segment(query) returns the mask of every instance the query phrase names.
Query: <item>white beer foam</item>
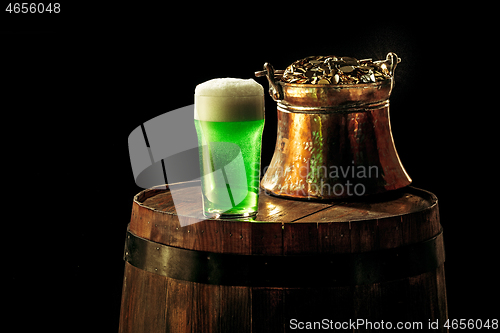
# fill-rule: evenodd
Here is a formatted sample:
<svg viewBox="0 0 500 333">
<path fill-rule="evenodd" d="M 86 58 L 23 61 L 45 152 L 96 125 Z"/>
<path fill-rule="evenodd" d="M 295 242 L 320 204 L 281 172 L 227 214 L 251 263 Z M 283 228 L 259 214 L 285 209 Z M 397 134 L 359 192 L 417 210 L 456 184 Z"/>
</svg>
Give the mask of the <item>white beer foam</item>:
<svg viewBox="0 0 500 333">
<path fill-rule="evenodd" d="M 226 97 L 233 96 L 253 96 L 258 95 L 260 96 L 264 94 L 264 90 L 262 86 L 253 79 L 225 78 L 216 78 L 197 85 L 195 91 L 195 95 L 202 96 L 222 96 Z"/>
<path fill-rule="evenodd" d="M 207 81 L 196 86 L 195 93 L 195 113 L 194 118 L 198 120 L 207 121 L 227 122 L 232 121 L 243 121 L 264 119 L 264 88 L 253 79 L 219 78 Z"/>
</svg>

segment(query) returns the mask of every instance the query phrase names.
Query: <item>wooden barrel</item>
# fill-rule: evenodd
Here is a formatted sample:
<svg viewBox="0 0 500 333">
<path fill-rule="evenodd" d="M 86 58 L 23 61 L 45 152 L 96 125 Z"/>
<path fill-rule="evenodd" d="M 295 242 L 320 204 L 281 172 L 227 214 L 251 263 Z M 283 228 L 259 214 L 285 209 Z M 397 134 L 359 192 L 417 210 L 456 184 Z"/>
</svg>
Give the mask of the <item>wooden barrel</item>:
<svg viewBox="0 0 500 333">
<path fill-rule="evenodd" d="M 125 265 L 119 332 L 147 333 L 166 332 L 290 332 L 302 329 L 336 329 L 360 332 L 401 328 L 415 331 L 427 329 L 439 319 L 440 331 L 448 331 L 441 325 L 447 320 L 447 307 L 444 268 L 444 247 L 436 197 L 432 193 L 411 187 L 359 201 L 316 202 L 288 200 L 264 194 L 259 198 L 259 214 L 254 222 L 210 219 L 181 227 L 169 189 L 152 188 L 141 192 L 134 197 L 131 220 L 128 228 L 124 253 Z M 199 183 L 187 182 L 180 191 L 186 205 L 192 208 L 193 222 L 201 210 Z"/>
</svg>

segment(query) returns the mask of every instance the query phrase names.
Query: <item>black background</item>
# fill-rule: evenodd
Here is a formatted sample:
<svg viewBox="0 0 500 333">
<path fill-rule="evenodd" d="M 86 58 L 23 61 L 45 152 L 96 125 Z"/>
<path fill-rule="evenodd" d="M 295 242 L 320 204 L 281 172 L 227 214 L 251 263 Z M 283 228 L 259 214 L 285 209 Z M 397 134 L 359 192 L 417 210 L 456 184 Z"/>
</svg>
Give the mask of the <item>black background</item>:
<svg viewBox="0 0 500 333">
<path fill-rule="evenodd" d="M 400 158 L 415 186 L 434 192 L 438 196 L 446 250 L 446 276 L 450 319 L 498 319 L 497 228 L 497 102 L 489 81 L 498 70 L 493 54 L 488 49 L 490 28 L 484 25 L 469 26 L 470 20 L 482 19 L 470 12 L 450 13 L 408 5 L 404 12 L 389 11 L 389 4 L 360 6 L 320 3 L 271 7 L 227 6 L 209 10 L 209 6 L 194 3 L 170 8 L 147 5 L 117 6 L 62 4 L 61 14 L 8 14 L 1 7 L 0 68 L 4 180 L 3 262 L 4 290 L 8 297 L 8 317 L 20 328 L 31 326 L 59 331 L 117 331 L 123 273 L 122 251 L 134 195 L 142 189 L 135 185 L 128 153 L 127 138 L 132 130 L 153 117 L 192 103 L 195 84 L 217 77 L 250 77 L 268 61 L 277 69 L 283 69 L 293 61 L 309 55 L 330 54 L 382 59 L 391 50 L 403 60 L 396 69 L 395 86 L 391 98 L 391 120 L 393 136 Z M 274 150 L 276 131 L 276 104 L 266 94 L 266 126 L 264 131 L 262 165 L 268 165 Z M 268 89 L 267 80 L 259 77 L 258 82 Z"/>
</svg>

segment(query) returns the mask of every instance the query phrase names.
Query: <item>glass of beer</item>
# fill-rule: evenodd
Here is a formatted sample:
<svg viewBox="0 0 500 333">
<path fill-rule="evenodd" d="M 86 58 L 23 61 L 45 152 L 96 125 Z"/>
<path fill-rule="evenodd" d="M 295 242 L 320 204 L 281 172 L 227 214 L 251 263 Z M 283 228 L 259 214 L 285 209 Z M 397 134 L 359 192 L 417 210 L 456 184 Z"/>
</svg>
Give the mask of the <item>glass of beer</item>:
<svg viewBox="0 0 500 333">
<path fill-rule="evenodd" d="M 257 214 L 258 206 L 262 133 L 264 125 L 264 90 L 262 86 L 252 79 L 223 78 L 210 80 L 198 85 L 195 91 L 195 103 L 194 120 L 198 138 L 201 182 L 203 201 L 203 213 L 206 217 L 225 218 L 242 218 L 253 217 Z"/>
</svg>

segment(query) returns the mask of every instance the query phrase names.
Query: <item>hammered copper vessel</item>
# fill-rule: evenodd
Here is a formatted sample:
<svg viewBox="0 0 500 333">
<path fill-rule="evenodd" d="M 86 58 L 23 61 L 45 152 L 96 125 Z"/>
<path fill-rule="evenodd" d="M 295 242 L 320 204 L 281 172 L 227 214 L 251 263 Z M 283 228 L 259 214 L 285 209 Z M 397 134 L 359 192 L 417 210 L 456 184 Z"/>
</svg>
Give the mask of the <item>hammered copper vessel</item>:
<svg viewBox="0 0 500 333">
<path fill-rule="evenodd" d="M 389 99 L 394 83 L 394 70 L 400 59 L 393 53 L 389 53 L 385 61 L 391 78 L 376 82 L 346 85 L 322 84 L 305 84 L 285 83 L 278 79 L 283 71 L 275 71 L 269 63 L 264 64 L 265 71 L 256 72 L 256 76 L 267 76 L 270 86 L 269 93 L 277 103 L 278 130 L 274 155 L 261 182 L 261 187 L 268 192 L 278 196 L 302 199 L 317 199 L 322 200 L 371 195 L 401 188 L 410 184 L 411 180 L 402 165 L 395 148 L 391 130 L 389 114 Z"/>
</svg>

